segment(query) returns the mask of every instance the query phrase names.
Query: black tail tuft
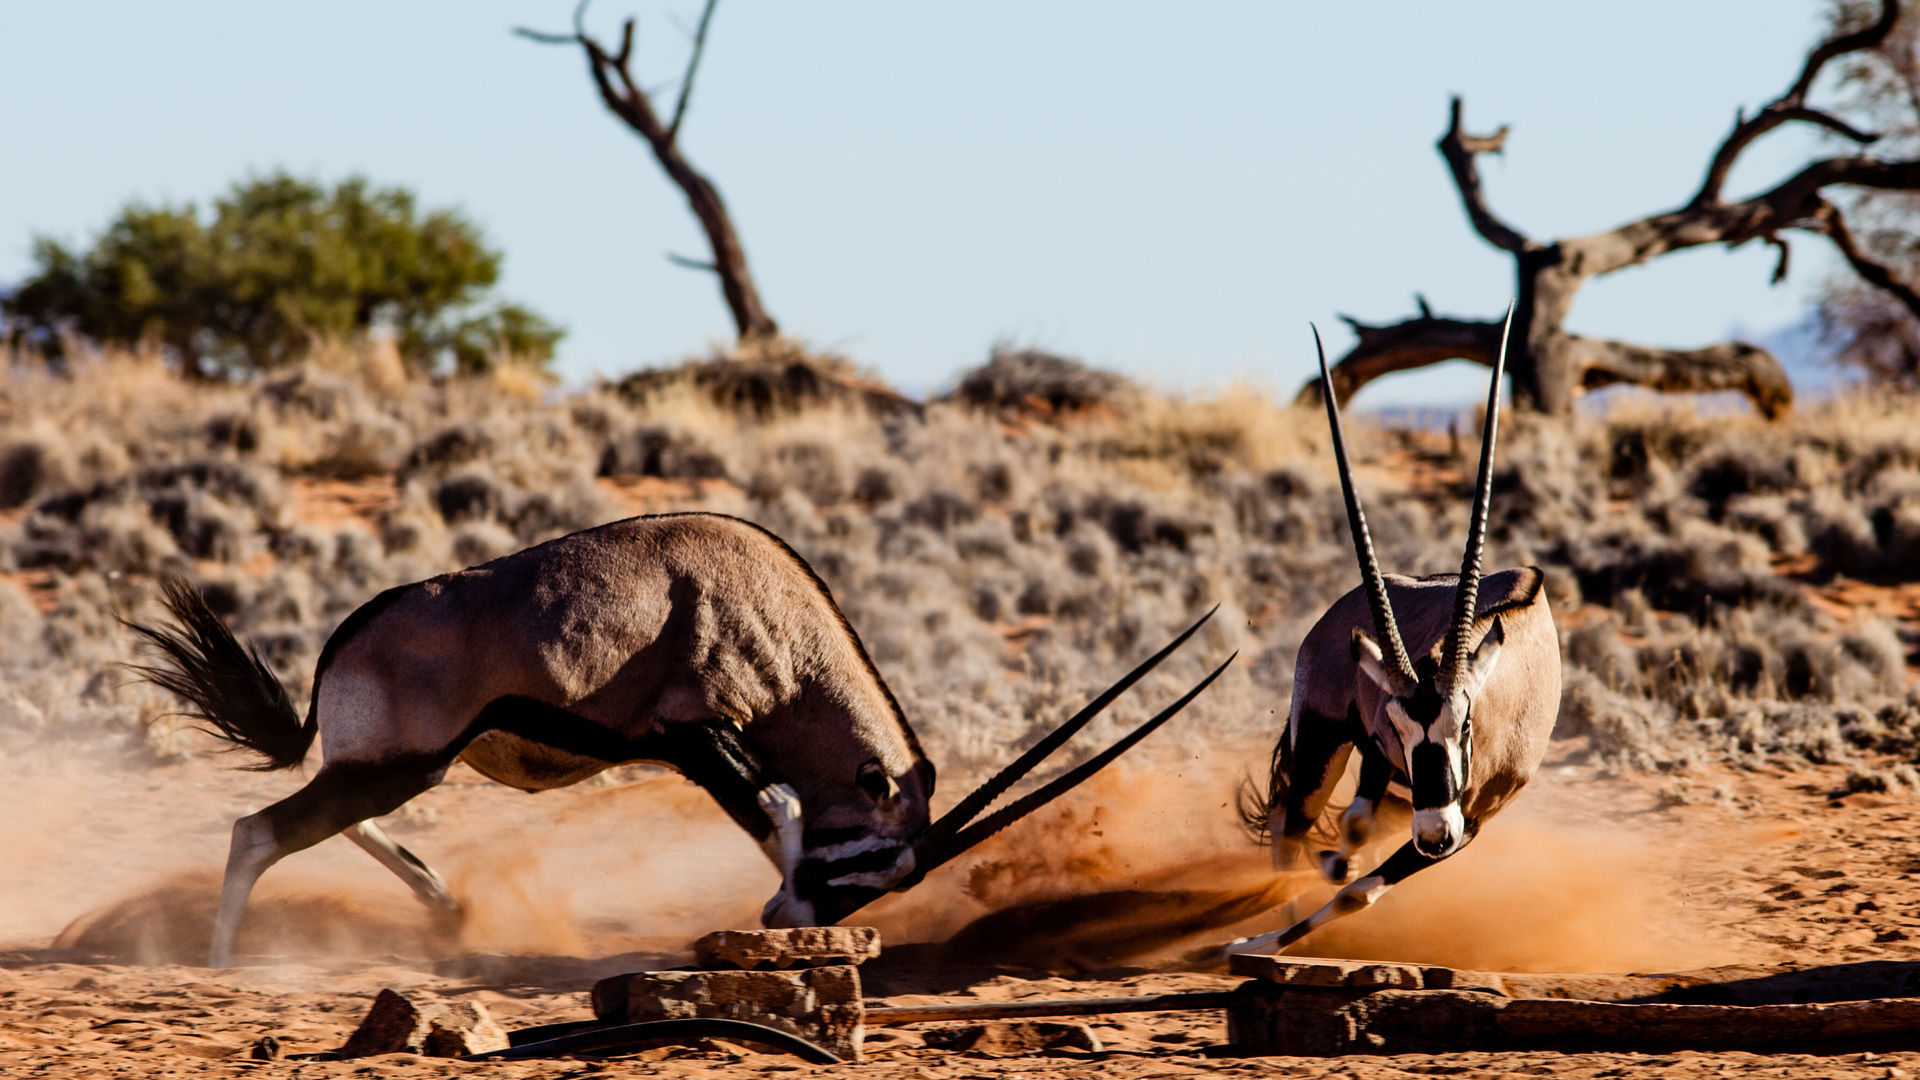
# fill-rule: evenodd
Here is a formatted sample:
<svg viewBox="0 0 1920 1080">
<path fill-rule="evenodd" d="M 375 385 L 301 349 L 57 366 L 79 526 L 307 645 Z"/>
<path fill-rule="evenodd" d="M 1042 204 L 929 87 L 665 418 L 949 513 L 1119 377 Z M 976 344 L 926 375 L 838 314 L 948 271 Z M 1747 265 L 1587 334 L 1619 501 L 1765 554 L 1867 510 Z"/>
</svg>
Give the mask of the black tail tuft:
<svg viewBox="0 0 1920 1080">
<path fill-rule="evenodd" d="M 121 620 L 160 652 L 163 662 L 158 666 L 128 665 L 144 678 L 183 699 L 190 707 L 185 714 L 208 722 L 211 733 L 265 760 L 248 768 L 257 772 L 291 768 L 302 763 L 316 733 L 310 716 L 303 724 L 284 688 L 256 651 L 241 644 L 189 582 L 175 574 L 161 579 L 164 603 L 174 620 L 172 625 L 149 627 Z"/>
<path fill-rule="evenodd" d="M 1236 810 L 1244 828 L 1255 843 L 1265 845 L 1272 841 L 1271 814 L 1275 807 L 1282 806 L 1287 787 L 1288 773 L 1288 743 L 1287 734 L 1284 730 L 1275 744 L 1269 771 L 1269 779 L 1264 792 L 1256 779 L 1250 776 L 1243 779 L 1236 796 Z"/>
<path fill-rule="evenodd" d="M 1236 795 L 1236 811 L 1246 832 L 1256 844 L 1269 845 L 1274 839 L 1272 815 L 1276 809 L 1284 806 L 1290 784 L 1291 766 L 1288 733 L 1283 730 L 1274 748 L 1267 782 L 1263 791 L 1258 781 L 1250 776 L 1243 780 Z M 1336 820 L 1343 807 L 1330 807 L 1325 809 L 1306 835 L 1305 841 L 1309 846 L 1330 847 L 1338 843 L 1338 828 Z"/>
</svg>

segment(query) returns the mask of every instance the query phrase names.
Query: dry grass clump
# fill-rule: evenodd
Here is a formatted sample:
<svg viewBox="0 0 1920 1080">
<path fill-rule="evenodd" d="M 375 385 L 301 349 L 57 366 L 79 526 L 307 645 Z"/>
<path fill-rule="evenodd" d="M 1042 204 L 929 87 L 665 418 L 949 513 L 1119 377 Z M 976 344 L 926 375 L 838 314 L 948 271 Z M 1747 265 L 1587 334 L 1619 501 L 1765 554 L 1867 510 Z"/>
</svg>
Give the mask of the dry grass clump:
<svg viewBox="0 0 1920 1080">
<path fill-rule="evenodd" d="M 691 387 L 720 408 L 761 419 L 798 413 L 819 406 L 858 408 L 878 417 L 918 416 L 921 406 L 859 371 L 843 357 L 811 351 L 789 338 L 743 342 L 729 351 L 717 350 L 707 358 L 669 367 L 642 369 L 612 385 L 612 391 L 632 404 L 643 407 L 662 394 Z"/>
<path fill-rule="evenodd" d="M 992 348 L 988 363 L 964 373 L 947 399 L 979 408 L 1014 414 L 1030 414 L 1051 417 L 1104 407 L 1117 408 L 1133 395 L 1134 385 L 1121 376 L 1088 366 L 1080 361 L 1039 350 L 1000 344 Z"/>
<path fill-rule="evenodd" d="M 151 720 L 169 705 L 113 669 L 132 645 L 113 615 L 142 612 L 154 574 L 185 569 L 300 695 L 322 642 L 347 613 L 377 592 L 641 510 L 709 508 L 754 519 L 789 540 L 831 586 L 952 785 L 993 766 L 1211 605 L 1222 605 L 1205 635 L 1110 711 L 1092 740 L 1143 718 L 1233 648 L 1243 655 L 1233 671 L 1141 753 L 1169 765 L 1223 749 L 1260 761 L 1283 720 L 1300 637 L 1358 578 L 1320 415 L 1296 412 L 1248 388 L 1182 400 L 1005 352 L 961 383 L 983 393 L 906 409 L 841 365 L 780 343 L 738 360 L 710 359 L 571 394 L 489 376 L 410 382 L 373 350 L 329 346 L 307 363 L 246 385 L 187 383 L 132 355 L 79 364 L 62 377 L 16 362 L 0 383 L 0 743 L 21 754 L 88 744 L 166 756 L 205 749 L 197 737 Z M 1707 762 L 1819 761 L 1848 764 L 1868 783 L 1907 783 L 1889 763 L 1920 754 L 1920 699 L 1906 689 L 1912 627 L 1836 610 L 1814 588 L 1887 587 L 1920 577 L 1920 438 L 1889 401 L 1818 406 L 1776 426 L 1635 405 L 1571 427 L 1514 422 L 1496 481 L 1491 562 L 1545 566 L 1568 659 L 1561 732 L 1616 767 L 1684 772 Z M 1383 564 L 1414 575 L 1456 569 L 1475 448 L 1414 432 L 1373 431 L 1357 416 L 1352 439 Z M 1066 395 L 1011 422 L 1001 406 L 1039 396 Z"/>
</svg>

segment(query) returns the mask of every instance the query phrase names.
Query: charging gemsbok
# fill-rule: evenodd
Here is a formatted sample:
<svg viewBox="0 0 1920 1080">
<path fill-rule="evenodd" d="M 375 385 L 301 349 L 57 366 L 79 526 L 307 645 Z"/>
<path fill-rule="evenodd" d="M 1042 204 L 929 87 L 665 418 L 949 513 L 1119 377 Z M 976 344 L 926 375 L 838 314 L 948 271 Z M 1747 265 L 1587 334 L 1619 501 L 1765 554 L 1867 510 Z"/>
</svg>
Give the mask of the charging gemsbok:
<svg viewBox="0 0 1920 1080">
<path fill-rule="evenodd" d="M 1375 869 L 1346 885 L 1320 910 L 1284 930 L 1232 944 L 1231 952 L 1283 948 L 1333 919 L 1365 908 L 1406 876 L 1455 854 L 1532 778 L 1547 747 L 1560 701 L 1560 651 L 1539 569 L 1528 567 L 1481 576 L 1506 340 L 1504 332 L 1492 379 L 1461 575 L 1415 579 L 1381 573 L 1357 494 L 1324 352 L 1320 353 L 1322 390 L 1363 585 L 1337 600 L 1299 646 L 1288 724 L 1274 751 L 1269 793 L 1249 810 L 1252 824 L 1271 838 L 1276 866 L 1294 866 L 1356 748 L 1361 758 L 1354 798 L 1339 818 L 1337 848 L 1319 853 L 1321 873 L 1336 884 L 1347 881 L 1350 857 L 1367 838 L 1389 789 L 1411 802 L 1412 838 Z"/>
<path fill-rule="evenodd" d="M 299 792 L 235 823 L 209 964 L 230 967 L 249 892 L 261 873 L 281 858 L 343 831 L 433 906 L 454 913 L 459 907 L 440 877 L 371 822 L 439 782 L 457 758 L 498 782 L 533 791 L 573 784 L 618 763 L 644 760 L 670 765 L 704 788 L 764 849 L 783 879 L 762 915 L 770 927 L 833 923 L 889 890 L 907 888 L 937 866 L 1094 773 L 1171 717 L 1225 668 L 1224 664 L 1168 708 L 1072 771 L 978 822 L 968 822 L 1198 629 L 1197 623 L 930 826 L 934 773 L 898 705 L 825 586 L 802 559 L 771 533 L 744 521 L 707 513 L 631 518 L 558 539 L 468 570 L 388 590 L 348 616 L 319 655 L 305 721 L 257 654 L 240 644 L 185 580 L 166 581 L 165 598 L 175 625 L 134 628 L 161 651 L 165 665 L 138 670 L 180 697 L 224 739 L 262 756 L 264 770 L 298 766 L 318 734 L 323 764 Z"/>
</svg>

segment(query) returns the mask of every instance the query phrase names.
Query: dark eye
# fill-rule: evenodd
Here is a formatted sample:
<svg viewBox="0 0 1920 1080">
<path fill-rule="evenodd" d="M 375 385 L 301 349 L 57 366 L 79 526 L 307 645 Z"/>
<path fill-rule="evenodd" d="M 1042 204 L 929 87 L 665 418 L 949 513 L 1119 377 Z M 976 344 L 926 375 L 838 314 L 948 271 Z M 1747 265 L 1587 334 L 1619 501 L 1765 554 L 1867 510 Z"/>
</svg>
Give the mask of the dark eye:
<svg viewBox="0 0 1920 1080">
<path fill-rule="evenodd" d="M 900 790 L 898 785 L 877 759 L 869 759 L 860 766 L 856 778 L 856 782 L 863 792 L 876 803 L 885 802 L 897 797 Z"/>
</svg>

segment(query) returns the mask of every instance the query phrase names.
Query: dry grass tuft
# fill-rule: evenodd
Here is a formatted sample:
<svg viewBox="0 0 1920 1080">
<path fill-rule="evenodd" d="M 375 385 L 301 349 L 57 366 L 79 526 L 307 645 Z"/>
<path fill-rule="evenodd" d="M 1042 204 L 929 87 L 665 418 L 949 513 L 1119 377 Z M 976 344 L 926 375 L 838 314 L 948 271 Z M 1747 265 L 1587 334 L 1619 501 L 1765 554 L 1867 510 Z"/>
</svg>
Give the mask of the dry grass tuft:
<svg viewBox="0 0 1920 1080">
<path fill-rule="evenodd" d="M 1141 753 L 1168 762 L 1224 745 L 1260 763 L 1284 716 L 1298 641 L 1327 604 L 1358 582 L 1321 421 L 1246 387 L 1186 400 L 1003 352 L 952 400 L 913 405 L 837 361 L 779 342 L 577 393 L 486 377 L 400 383 L 376 352 L 321 345 L 310 362 L 239 386 L 183 383 L 141 356 L 99 357 L 60 376 L 17 362 L 0 379 L 0 741 L 26 757 L 85 746 L 152 756 L 202 752 L 200 737 L 148 722 L 167 705 L 115 671 L 132 644 L 112 616 L 142 610 L 155 574 L 189 571 L 300 694 L 321 644 L 341 618 L 376 592 L 635 512 L 699 508 L 743 515 L 787 538 L 828 581 L 952 785 L 996 764 L 1210 604 L 1224 605 L 1205 636 L 1114 709 L 1095 738 L 1142 718 L 1232 648 L 1242 663 Z M 1813 760 L 1847 765 L 1865 788 L 1907 785 L 1920 744 L 1920 697 L 1908 687 L 1920 574 L 1920 440 L 1904 398 L 1818 404 L 1777 425 L 1634 404 L 1569 427 L 1516 420 L 1502 449 L 1490 559 L 1545 566 L 1569 661 L 1560 732 L 1613 768 L 1669 772 L 1687 799 L 1698 766 Z M 1419 433 L 1372 429 L 1361 419 L 1352 435 L 1375 535 L 1388 568 L 1418 575 L 1456 567 L 1474 447 Z M 1007 405 L 1046 400 L 1010 419 Z"/>
</svg>

